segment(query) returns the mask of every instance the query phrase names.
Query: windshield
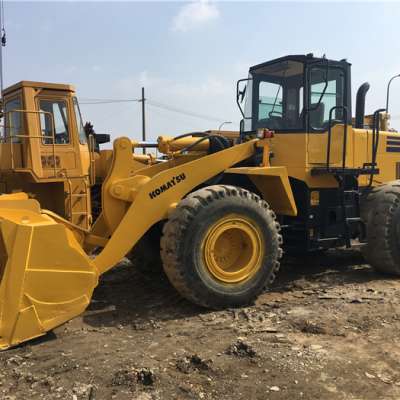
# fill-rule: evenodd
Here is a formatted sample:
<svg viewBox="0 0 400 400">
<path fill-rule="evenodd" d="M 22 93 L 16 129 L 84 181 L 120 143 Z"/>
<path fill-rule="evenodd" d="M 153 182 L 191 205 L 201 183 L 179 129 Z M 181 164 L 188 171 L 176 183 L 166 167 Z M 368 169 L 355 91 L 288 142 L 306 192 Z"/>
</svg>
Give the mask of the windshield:
<svg viewBox="0 0 400 400">
<path fill-rule="evenodd" d="M 82 119 L 81 114 L 79 107 L 78 101 L 76 97 L 74 97 L 73 100 L 76 119 L 79 137 L 79 140 L 81 144 L 86 144 L 87 140 L 87 138 Z"/>
<path fill-rule="evenodd" d="M 268 128 L 274 130 L 294 130 L 303 128 L 303 91 L 304 79 L 303 74 L 304 68 L 303 63 L 295 61 L 283 61 L 261 67 L 252 71 L 253 77 L 253 88 L 254 94 L 252 106 L 253 108 L 253 129 L 260 128 Z"/>
</svg>

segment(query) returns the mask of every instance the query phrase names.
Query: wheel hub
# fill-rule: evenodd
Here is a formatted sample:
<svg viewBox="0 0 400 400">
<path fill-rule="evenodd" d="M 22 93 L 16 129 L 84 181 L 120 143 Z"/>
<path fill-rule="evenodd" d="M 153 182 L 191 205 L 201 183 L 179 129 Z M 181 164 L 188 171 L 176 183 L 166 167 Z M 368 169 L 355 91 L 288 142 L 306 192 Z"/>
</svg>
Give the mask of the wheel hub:
<svg viewBox="0 0 400 400">
<path fill-rule="evenodd" d="M 218 280 L 227 283 L 236 283 L 241 282 L 250 278 L 258 271 L 261 266 L 264 250 L 262 236 L 258 230 L 251 221 L 240 216 L 232 215 L 218 221 L 208 230 L 203 243 L 203 254 L 205 263 L 211 275 Z"/>
</svg>

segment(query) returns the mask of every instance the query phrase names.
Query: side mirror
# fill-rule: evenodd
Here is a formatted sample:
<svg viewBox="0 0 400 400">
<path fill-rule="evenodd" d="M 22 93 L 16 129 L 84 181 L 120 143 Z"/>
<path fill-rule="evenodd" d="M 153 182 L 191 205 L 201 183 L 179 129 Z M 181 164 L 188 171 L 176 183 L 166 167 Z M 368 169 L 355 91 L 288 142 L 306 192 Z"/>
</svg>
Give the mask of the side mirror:
<svg viewBox="0 0 400 400">
<path fill-rule="evenodd" d="M 96 133 L 94 129 L 92 124 L 90 122 L 86 122 L 84 126 L 84 130 L 87 137 L 90 143 L 89 137 L 92 136 L 94 141 L 95 146 L 97 152 L 99 149 L 99 145 L 101 144 L 108 143 L 111 141 L 110 134 L 102 134 Z"/>
<path fill-rule="evenodd" d="M 236 102 L 241 113 L 244 119 L 245 117 L 241 104 L 243 101 L 246 93 L 247 87 L 247 83 L 252 80 L 251 76 L 250 78 L 246 78 L 238 80 L 236 84 Z M 243 85 L 244 82 L 244 87 Z M 243 89 L 240 88 L 242 87 Z"/>
<path fill-rule="evenodd" d="M 241 102 L 239 103 L 243 103 L 244 98 L 246 93 L 247 87 L 247 85 L 245 85 L 242 91 L 239 90 L 237 94 L 237 100 Z"/>
<path fill-rule="evenodd" d="M 110 134 L 95 134 L 95 140 L 97 144 L 101 144 L 108 143 L 111 141 Z"/>
</svg>

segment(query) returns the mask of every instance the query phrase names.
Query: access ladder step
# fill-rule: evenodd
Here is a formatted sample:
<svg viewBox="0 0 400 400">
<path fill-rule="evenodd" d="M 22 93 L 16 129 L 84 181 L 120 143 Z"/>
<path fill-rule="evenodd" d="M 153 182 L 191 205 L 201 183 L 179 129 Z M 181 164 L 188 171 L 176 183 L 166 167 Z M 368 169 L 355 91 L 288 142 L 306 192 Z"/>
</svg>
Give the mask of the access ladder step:
<svg viewBox="0 0 400 400">
<path fill-rule="evenodd" d="M 87 197 L 87 194 L 86 193 L 76 194 L 73 193 L 69 195 L 72 197 L 78 197 L 80 198 Z"/>
<path fill-rule="evenodd" d="M 347 219 L 346 217 L 346 222 L 349 223 L 361 223 L 362 221 L 363 220 L 359 217 L 348 217 Z"/>
</svg>

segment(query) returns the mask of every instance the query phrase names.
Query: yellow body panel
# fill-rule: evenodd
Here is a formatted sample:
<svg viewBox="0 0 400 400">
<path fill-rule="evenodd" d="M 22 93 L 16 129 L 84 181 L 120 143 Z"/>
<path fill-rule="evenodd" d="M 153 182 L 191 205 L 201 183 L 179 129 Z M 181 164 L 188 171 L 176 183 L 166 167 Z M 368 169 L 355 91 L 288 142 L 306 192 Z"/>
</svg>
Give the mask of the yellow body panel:
<svg viewBox="0 0 400 400">
<path fill-rule="evenodd" d="M 311 168 L 326 165 L 327 154 L 328 132 L 321 133 L 305 133 L 275 134 L 274 138 L 268 139 L 270 148 L 274 155 L 270 162 L 272 166 L 285 166 L 289 177 L 305 182 L 309 188 L 324 188 L 337 187 L 337 182 L 332 175 L 311 176 Z M 350 126 L 347 129 L 346 168 L 362 168 L 364 163 L 371 162 L 372 156 L 371 152 L 372 146 L 372 130 L 354 128 Z M 396 152 L 387 152 L 387 137 L 400 136 L 398 133 L 380 131 L 380 136 L 377 155 L 379 174 L 374 176 L 373 185 L 379 184 L 400 178 L 399 170 L 400 154 Z M 332 130 L 330 167 L 340 167 L 342 163 L 343 136 L 344 130 L 343 125 L 335 125 Z M 359 184 L 364 187 L 369 181 L 369 176 L 359 176 Z"/>
<path fill-rule="evenodd" d="M 248 175 L 261 193 L 263 198 L 269 203 L 273 210 L 279 214 L 293 216 L 297 215 L 297 210 L 294 198 L 288 177 L 287 167 L 239 167 L 226 170 L 226 173 L 239 174 Z"/>
<path fill-rule="evenodd" d="M 284 166 L 287 170 L 288 176 L 305 182 L 310 188 L 315 187 L 336 187 L 338 182 L 331 176 L 324 177 L 318 176 L 311 176 L 311 169 L 313 166 L 309 161 L 310 154 L 311 152 L 311 157 L 315 159 L 315 155 L 313 155 L 313 147 L 308 148 L 308 135 L 304 133 L 289 133 L 281 134 L 277 133 L 273 138 L 268 139 L 273 156 L 270 162 L 271 166 L 281 167 Z"/>
<path fill-rule="evenodd" d="M 391 132 L 381 132 L 380 134 L 378 150 L 377 155 L 377 161 L 379 169 L 379 174 L 375 175 L 373 181 L 374 186 L 382 183 L 391 181 L 396 179 L 400 179 L 400 172 L 399 168 L 400 164 L 400 152 L 397 151 L 393 152 L 388 151 L 388 148 L 391 147 L 390 142 L 391 142 L 390 137 L 398 137 L 400 141 L 400 134 Z M 371 157 L 370 144 L 368 146 L 368 160 Z M 371 140 L 371 135 L 369 135 L 368 139 Z M 398 148 L 394 146 L 397 149 Z"/>
</svg>

